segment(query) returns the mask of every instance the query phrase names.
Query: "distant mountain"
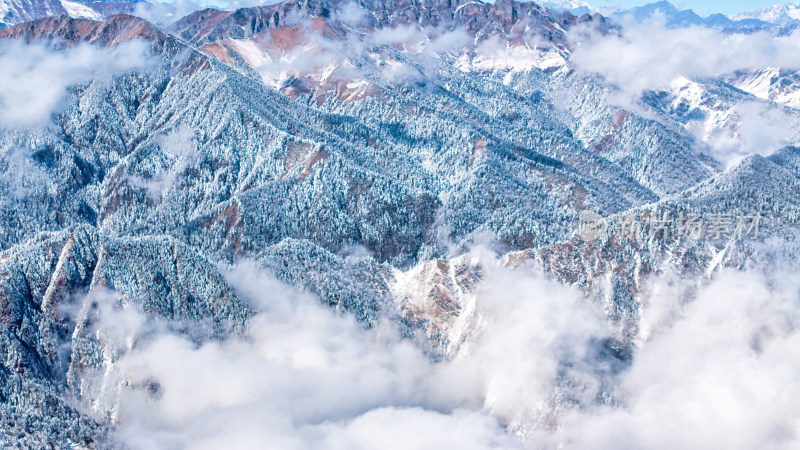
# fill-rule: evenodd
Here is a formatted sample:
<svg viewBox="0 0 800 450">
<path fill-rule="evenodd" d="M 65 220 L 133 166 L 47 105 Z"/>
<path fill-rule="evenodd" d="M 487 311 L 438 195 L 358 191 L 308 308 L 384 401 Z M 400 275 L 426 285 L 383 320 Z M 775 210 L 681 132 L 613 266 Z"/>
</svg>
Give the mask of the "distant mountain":
<svg viewBox="0 0 800 450">
<path fill-rule="evenodd" d="M 606 13 L 606 9 L 602 8 L 598 8 L 582 0 L 553 0 L 551 1 L 542 1 L 536 2 L 542 6 L 557 12 L 568 12 L 577 16 L 588 14 Z"/>
<path fill-rule="evenodd" d="M 771 24 L 755 18 L 744 17 L 740 19 L 733 20 L 722 14 L 715 14 L 705 17 L 699 15 L 690 9 L 680 10 L 668 1 L 661 1 L 625 10 L 612 11 L 611 16 L 619 20 L 626 21 L 631 20 L 638 23 L 643 23 L 652 21 L 663 22 L 669 27 L 701 26 L 717 28 L 731 31 L 748 32 L 771 28 Z"/>
<path fill-rule="evenodd" d="M 800 110 L 800 74 L 796 71 L 777 68 L 765 68 L 746 71 L 738 71 L 726 76 L 725 81 L 736 87 L 757 97 Z"/>
<path fill-rule="evenodd" d="M 781 4 L 758 10 L 735 15 L 729 17 L 720 13 L 702 16 L 690 9 L 681 10 L 668 1 L 664 0 L 628 9 L 601 7 L 596 7 L 582 0 L 555 0 L 538 2 L 542 6 L 557 12 L 569 12 L 576 15 L 591 14 L 602 14 L 620 21 L 632 21 L 636 23 L 643 23 L 652 21 L 663 22 L 669 27 L 701 26 L 721 29 L 731 32 L 753 32 L 761 30 L 769 30 L 786 33 L 789 29 L 800 25 L 800 3 Z"/>
<path fill-rule="evenodd" d="M 794 3 L 780 4 L 757 10 L 740 14 L 733 16 L 734 20 L 758 20 L 784 26 L 790 26 L 800 24 L 800 2 Z"/>
<path fill-rule="evenodd" d="M 42 18 L 62 15 L 74 18 L 81 18 L 93 20 L 102 20 L 116 14 L 133 12 L 137 0 L 116 2 L 94 1 L 48 0 L 0 0 L 0 28 Z"/>
</svg>

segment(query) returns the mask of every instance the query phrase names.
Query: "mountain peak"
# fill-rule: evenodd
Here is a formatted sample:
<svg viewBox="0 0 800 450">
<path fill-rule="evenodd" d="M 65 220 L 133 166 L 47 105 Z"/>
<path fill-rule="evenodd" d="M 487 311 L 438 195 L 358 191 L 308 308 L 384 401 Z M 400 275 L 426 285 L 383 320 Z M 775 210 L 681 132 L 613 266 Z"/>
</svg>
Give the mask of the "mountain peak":
<svg viewBox="0 0 800 450">
<path fill-rule="evenodd" d="M 0 38 L 20 38 L 30 42 L 38 40 L 46 40 L 59 39 L 59 45 L 68 47 L 82 41 L 97 43 L 109 47 L 138 38 L 156 42 L 162 42 L 167 39 L 167 35 L 157 29 L 146 21 L 138 17 L 126 14 L 117 14 L 102 22 L 85 19 L 76 19 L 65 16 L 56 16 L 32 21 L 0 30 Z"/>
<path fill-rule="evenodd" d="M 678 11 L 678 10 L 673 4 L 668 1 L 664 0 L 663 0 L 647 5 L 643 6 L 645 7 L 652 6 L 657 8 L 660 9 L 671 11 Z"/>
<path fill-rule="evenodd" d="M 675 28 L 694 26 L 700 26 L 723 29 L 724 31 L 739 32 L 752 32 L 772 28 L 772 24 L 766 21 L 740 17 L 733 20 L 725 15 L 718 13 L 704 17 L 689 9 L 681 10 L 668 1 L 660 1 L 642 6 L 616 12 L 611 15 L 620 20 L 633 20 L 638 23 L 645 23 L 653 21 L 662 22 L 668 27 Z"/>
<path fill-rule="evenodd" d="M 594 19 L 590 16 L 578 18 L 569 14 L 565 17 L 560 17 L 558 25 L 550 16 L 550 12 L 533 2 L 519 2 L 515 0 L 501 0 L 491 3 L 469 0 L 390 0 L 384 1 L 368 0 L 360 3 L 359 7 L 368 12 L 358 26 L 365 31 L 413 24 L 423 27 L 460 27 L 468 33 L 479 37 L 495 34 L 509 35 L 515 32 L 515 25 L 525 20 L 526 26 L 540 28 L 552 42 L 567 42 L 563 26 Z M 321 18 L 333 26 L 348 3 L 341 0 L 318 1 L 310 0 L 295 2 L 288 0 L 277 4 L 227 11 L 207 9 L 193 13 L 177 21 L 170 29 L 182 38 L 200 45 L 227 38 L 241 39 L 253 37 L 264 30 L 297 25 L 298 21 Z M 348 27 L 339 26 L 339 32 L 346 33 Z"/>
<path fill-rule="evenodd" d="M 779 4 L 753 11 L 747 12 L 733 16 L 734 19 L 755 19 L 783 26 L 794 25 L 800 23 L 800 2 Z"/>
</svg>

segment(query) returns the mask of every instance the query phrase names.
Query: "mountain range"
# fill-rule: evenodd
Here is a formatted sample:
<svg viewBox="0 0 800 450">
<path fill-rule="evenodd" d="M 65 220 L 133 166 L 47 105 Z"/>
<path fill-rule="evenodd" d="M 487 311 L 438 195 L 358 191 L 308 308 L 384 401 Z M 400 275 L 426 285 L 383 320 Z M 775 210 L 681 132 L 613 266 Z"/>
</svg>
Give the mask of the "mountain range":
<svg viewBox="0 0 800 450">
<path fill-rule="evenodd" d="M 787 3 L 773 6 L 750 12 L 739 14 L 731 18 L 739 20 L 744 19 L 753 19 L 785 26 L 790 26 L 797 25 L 800 21 L 800 3 Z"/>
<path fill-rule="evenodd" d="M 117 363 L 136 348 L 133 338 L 113 339 L 101 332 L 103 292 L 115 292 L 114 308 L 131 308 L 184 334 L 197 346 L 241 335 L 258 311 L 229 277 L 229 271 L 246 261 L 370 330 L 389 319 L 432 360 L 453 360 L 468 354 L 482 314 L 475 304 L 489 267 L 473 255 L 474 247 L 488 244 L 505 270 L 538 272 L 581 293 L 614 327 L 614 335 L 599 345 L 610 367 L 627 367 L 643 335 L 643 306 L 650 278 L 675 272 L 694 279 L 730 268 L 777 267 L 777 253 L 797 262 L 800 212 L 800 137 L 793 133 L 769 149 L 728 162 L 719 155 L 719 142 L 741 143 L 753 108 L 791 132 L 800 120 L 800 77 L 792 68 L 759 67 L 708 77 L 686 77 L 644 92 L 628 103 L 615 101 L 625 88 L 598 74 L 581 70 L 576 55 L 587 40 L 625 36 L 622 13 L 640 21 L 662 13 L 670 26 L 703 25 L 729 33 L 790 26 L 791 10 L 770 10 L 730 19 L 720 15 L 703 18 L 663 2 L 606 17 L 580 3 L 581 15 L 512 0 L 483 3 L 467 0 L 301 0 L 233 10 L 201 9 L 163 25 L 135 16 L 142 3 L 53 1 L 1 3 L 0 56 L 33 55 L 30 72 L 21 64 L 13 80 L 21 86 L 39 69 L 62 75 L 63 85 L 45 111 L 26 111 L 3 89 L 0 96 L 0 222 L 0 443 L 21 448 L 120 447 L 119 391 L 142 389 L 152 401 L 162 395 L 154 382 L 117 381 Z M 509 430 L 539 429 L 567 405 L 614 405 L 611 389 L 588 402 L 564 391 L 585 381 L 565 369 L 549 403 L 536 405 L 535 414 L 502 419 Z M 730 216 L 729 230 L 706 240 L 681 234 L 672 221 L 659 236 L 651 219 L 685 215 Z M 611 224 L 646 222 L 638 237 L 611 233 L 589 240 L 577 228 L 587 210 Z M 732 231 L 736 218 L 759 217 L 758 231 L 748 240 Z M 52 95 L 27 86 L 31 96 Z"/>
<path fill-rule="evenodd" d="M 588 14 L 600 14 L 619 20 L 633 20 L 637 22 L 656 20 L 662 20 L 669 26 L 677 27 L 696 26 L 716 27 L 735 32 L 751 32 L 779 27 L 793 29 L 800 21 L 800 4 L 794 3 L 783 4 L 730 16 L 730 17 L 718 13 L 703 17 L 690 9 L 681 10 L 668 1 L 665 0 L 627 9 L 596 7 L 584 1 L 545 1 L 536 3 L 557 13 L 566 11 L 576 16 Z M 36 0 L 32 1 L 3 0 L 0 4 L 0 27 L 51 16 L 67 15 L 73 18 L 100 20 L 119 13 L 132 13 L 137 10 L 136 14 L 153 19 L 172 21 L 179 19 L 181 11 L 187 11 L 183 5 L 177 5 L 154 3 L 138 0 L 127 2 L 101 1 Z"/>
<path fill-rule="evenodd" d="M 798 4 L 782 4 L 754 11 L 737 14 L 729 16 L 719 13 L 703 16 L 690 9 L 680 9 L 668 1 L 664 0 L 630 8 L 619 8 L 595 7 L 585 2 L 562 2 L 556 1 L 540 3 L 556 11 L 567 11 L 575 15 L 590 14 L 602 14 L 620 21 L 632 21 L 638 23 L 652 21 L 661 22 L 670 27 L 680 27 L 699 26 L 724 29 L 729 32 L 746 32 L 750 33 L 758 31 L 783 28 L 792 29 L 798 24 Z"/>
</svg>

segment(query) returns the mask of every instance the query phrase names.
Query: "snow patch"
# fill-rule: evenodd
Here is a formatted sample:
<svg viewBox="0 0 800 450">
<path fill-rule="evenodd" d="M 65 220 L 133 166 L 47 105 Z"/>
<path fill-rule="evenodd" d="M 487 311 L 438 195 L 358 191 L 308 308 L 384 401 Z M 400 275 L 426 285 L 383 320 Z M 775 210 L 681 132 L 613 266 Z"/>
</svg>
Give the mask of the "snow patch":
<svg viewBox="0 0 800 450">
<path fill-rule="evenodd" d="M 272 58 L 258 46 L 258 44 L 251 40 L 229 40 L 230 45 L 245 61 L 250 67 L 258 67 L 268 63 L 272 62 Z"/>
<path fill-rule="evenodd" d="M 750 19 L 755 19 L 770 23 L 781 24 L 791 24 L 789 23 L 800 21 L 800 3 L 792 3 L 790 4 L 781 4 L 754 11 L 733 16 L 733 20 Z"/>
<path fill-rule="evenodd" d="M 102 21 L 103 17 L 101 14 L 85 4 L 65 0 L 61 0 L 61 4 L 67 12 L 71 18 L 83 18 L 98 21 Z"/>
<path fill-rule="evenodd" d="M 529 48 L 521 46 L 508 46 L 507 48 L 490 51 L 482 48 L 478 48 L 478 54 L 473 58 L 462 58 L 457 64 L 461 70 L 467 72 L 472 70 L 483 71 L 490 71 L 507 70 L 519 72 L 526 72 L 534 68 L 544 70 L 561 67 L 567 64 L 563 56 L 551 48 Z"/>
<path fill-rule="evenodd" d="M 725 80 L 732 85 L 763 100 L 771 101 L 786 106 L 793 108 L 800 108 L 800 86 L 796 82 L 796 74 L 789 74 L 790 76 L 795 75 L 794 80 L 781 73 L 781 69 L 776 67 L 769 67 L 769 68 L 736 74 L 735 76 L 729 78 Z"/>
</svg>

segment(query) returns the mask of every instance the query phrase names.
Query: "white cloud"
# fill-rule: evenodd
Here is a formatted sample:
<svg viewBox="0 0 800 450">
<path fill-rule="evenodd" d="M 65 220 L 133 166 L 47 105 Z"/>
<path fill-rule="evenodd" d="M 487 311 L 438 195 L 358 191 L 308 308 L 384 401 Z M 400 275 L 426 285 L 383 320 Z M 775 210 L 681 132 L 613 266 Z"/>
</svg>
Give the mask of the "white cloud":
<svg viewBox="0 0 800 450">
<path fill-rule="evenodd" d="M 449 31 L 405 25 L 389 28 L 381 28 L 370 34 L 351 33 L 342 39 L 329 37 L 322 34 L 314 23 L 303 17 L 294 20 L 303 29 L 288 49 L 270 45 L 268 33 L 253 40 L 234 41 L 230 45 L 253 67 L 259 72 L 265 84 L 277 87 L 292 76 L 311 77 L 310 85 L 327 89 L 336 83 L 349 88 L 360 88 L 370 83 L 379 81 L 391 84 L 401 84 L 421 80 L 427 75 L 435 78 L 444 53 L 460 51 L 471 42 L 470 38 L 463 30 Z M 375 79 L 373 67 L 361 68 L 364 58 L 370 58 L 378 70 L 379 80 Z M 391 49 L 387 50 L 382 46 L 390 46 L 402 50 L 405 59 L 401 60 Z M 345 12 L 355 8 L 345 5 Z M 346 14 L 357 14 L 351 11 Z"/>
<path fill-rule="evenodd" d="M 104 369 L 92 386 L 103 386 L 104 392 L 91 398 L 108 398 L 109 385 L 119 384 L 120 401 L 93 403 L 97 405 L 119 405 L 113 410 L 121 426 L 117 436 L 133 448 L 173 446 L 208 449 L 223 443 L 243 448 L 373 448 L 439 448 L 446 443 L 462 443 L 464 448 L 513 448 L 521 444 L 503 430 L 503 423 L 522 420 L 526 411 L 540 409 L 540 400 L 550 395 L 560 359 L 582 359 L 581 345 L 586 337 L 604 328 L 600 313 L 582 305 L 578 294 L 537 278 L 518 283 L 512 292 L 502 286 L 528 276 L 507 273 L 498 267 L 492 286 L 485 291 L 481 338 L 461 356 L 450 362 L 434 362 L 387 321 L 368 331 L 349 316 L 334 312 L 309 295 L 297 292 L 264 273 L 246 265 L 230 273 L 229 280 L 261 313 L 251 319 L 244 336 L 198 345 L 162 326 L 154 328 L 151 321 L 130 319 L 131 309 L 107 308 L 101 321 L 100 336 L 114 336 L 122 329 L 128 339 L 103 339 L 121 355 L 113 371 Z M 157 398 L 152 398 L 144 387 L 154 381 L 158 383 Z"/>
<path fill-rule="evenodd" d="M 496 267 L 489 272 L 478 294 L 478 308 L 481 326 L 476 339 L 465 347 L 465 354 L 456 360 L 462 364 L 475 364 L 485 380 L 482 394 L 486 407 L 508 424 L 515 426 L 534 425 L 529 421 L 550 412 L 545 404 L 553 394 L 557 379 L 564 375 L 578 385 L 585 383 L 585 388 L 592 391 L 597 388 L 595 380 L 586 379 L 603 364 L 592 359 L 593 343 L 612 335 L 600 309 L 590 305 L 575 291 L 546 280 L 542 275 L 511 271 Z M 591 396 L 597 392 L 587 392 Z"/>
<path fill-rule="evenodd" d="M 47 172 L 33 161 L 31 152 L 27 150 L 18 148 L 12 148 L 5 153 L 0 161 L 2 169 L 2 173 L 0 173 L 0 179 L 5 185 L 5 190 L 8 194 L 6 200 L 12 199 L 17 200 L 21 200 L 29 196 L 31 193 L 45 189 L 51 189 L 55 187 L 53 182 Z"/>
<path fill-rule="evenodd" d="M 334 12 L 333 16 L 336 21 L 353 28 L 366 24 L 369 17 L 369 11 L 357 3 L 351 1 L 343 5 Z"/>
<path fill-rule="evenodd" d="M 684 128 L 709 146 L 711 155 L 727 166 L 736 164 L 747 155 L 753 153 L 769 155 L 782 146 L 796 142 L 798 113 L 753 97 L 736 98 L 736 94 L 719 97 L 706 93 L 703 83 L 710 79 L 722 79 L 736 71 L 760 70 L 777 67 L 792 70 L 800 70 L 800 31 L 787 36 L 775 36 L 765 32 L 746 34 L 731 34 L 703 27 L 671 29 L 655 22 L 642 25 L 629 24 L 620 35 L 601 35 L 581 29 L 571 35 L 580 42 L 571 56 L 576 67 L 586 72 L 597 73 L 619 90 L 610 92 L 608 101 L 647 115 L 636 102 L 645 91 L 663 91 L 680 96 L 688 95 L 686 106 L 704 111 L 708 117 L 690 120 Z M 687 92 L 679 92 L 680 87 L 686 88 Z"/>
<path fill-rule="evenodd" d="M 793 278 L 766 280 L 754 274 L 722 273 L 712 283 L 654 281 L 641 299 L 640 335 L 631 364 L 619 372 L 615 361 L 597 356 L 601 345 L 617 333 L 597 305 L 589 304 L 578 291 L 547 281 L 542 274 L 504 269 L 493 257 L 480 254 L 484 269 L 472 328 L 452 361 L 434 361 L 387 318 L 367 331 L 350 316 L 332 311 L 311 295 L 294 290 L 246 263 L 228 273 L 228 281 L 258 310 L 243 335 L 200 344 L 154 319 L 146 318 L 128 303 L 107 292 L 94 291 L 86 301 L 100 300 L 100 322 L 94 335 L 105 347 L 106 367 L 84 376 L 83 400 L 99 414 L 110 413 L 119 426 L 115 436 L 132 448 L 443 448 L 621 448 L 792 448 L 799 445 L 800 409 L 793 400 L 800 396 L 800 306 Z M 763 46 L 763 36 L 715 36 L 711 30 L 666 30 L 667 45 L 654 35 L 635 41 L 613 37 L 580 47 L 573 57 L 583 69 L 597 71 L 634 95 L 663 86 L 679 75 L 707 76 L 777 59 L 800 62 L 800 56 L 786 54 L 795 41 L 772 40 L 766 56 L 749 56 L 736 62 L 732 54 Z M 53 55 L 43 46 L 10 43 L 0 53 L 0 62 L 18 61 L 0 75 L 0 105 L 19 105 L 19 109 L 0 112 L 3 126 L 44 122 L 62 105 L 70 85 L 104 81 L 120 71 L 143 67 L 146 61 L 143 44 L 133 43 L 110 51 L 82 45 Z M 715 136 L 726 155 L 738 155 L 779 145 L 788 126 L 783 117 L 759 103 L 737 105 L 743 123 L 735 140 Z M 432 35 L 410 28 L 387 31 L 368 44 L 408 44 L 425 57 L 460 48 L 468 42 L 458 34 Z M 161 194 L 194 156 L 193 132 L 182 128 L 156 141 L 172 164 L 172 170 L 158 173 L 149 187 Z M 286 56 L 294 70 L 312 70 L 345 58 L 355 49 L 348 43 L 317 43 L 332 59 L 316 59 L 297 51 Z M 701 61 L 697 39 L 722 38 L 722 48 Z M 664 45 L 677 48 L 676 54 L 664 53 Z M 352 258 L 364 256 L 359 249 L 351 250 Z M 26 193 L 24 178 L 16 192 Z M 386 76 L 408 77 L 399 70 Z"/>
<path fill-rule="evenodd" d="M 148 2 L 137 2 L 134 11 L 135 15 L 151 22 L 158 24 L 170 24 L 198 10 L 208 7 L 204 2 L 195 2 L 191 0 L 174 0 L 165 2 L 158 1 Z"/>
<path fill-rule="evenodd" d="M 422 422 L 442 423 L 443 428 L 412 436 L 431 445 L 451 439 L 452 430 L 460 428 L 465 443 L 512 441 L 499 430 L 496 420 L 484 412 L 456 411 L 475 404 L 472 396 L 479 382 L 469 373 L 458 373 L 432 363 L 413 343 L 399 338 L 399 333 L 387 323 L 368 331 L 349 316 L 333 312 L 311 296 L 294 291 L 266 274 L 244 266 L 231 273 L 230 280 L 262 312 L 250 320 L 245 336 L 197 345 L 174 332 L 140 333 L 133 346 L 117 363 L 118 372 L 106 372 L 108 380 L 125 379 L 134 386 L 142 386 L 155 379 L 160 387 L 158 400 L 149 399 L 146 389 L 123 390 L 119 406 L 120 438 L 133 448 L 173 446 L 209 449 L 220 443 L 233 443 L 239 448 L 315 448 L 320 443 L 387 440 L 393 432 L 399 442 L 410 437 L 409 433 Z"/>
<path fill-rule="evenodd" d="M 489 449 L 510 449 L 520 446 L 509 436 L 505 436 L 495 421 L 483 414 L 474 411 L 458 410 L 445 414 L 418 408 L 378 408 L 360 416 L 345 426 L 335 428 L 325 427 L 328 434 L 317 448 L 378 449 L 390 450 L 455 448 L 468 450 Z"/>
<path fill-rule="evenodd" d="M 412 46 L 421 44 L 425 40 L 426 36 L 419 27 L 413 24 L 402 24 L 395 27 L 382 28 L 375 31 L 371 36 L 371 41 L 376 45 L 405 45 Z"/>
<path fill-rule="evenodd" d="M 95 82 L 107 82 L 114 76 L 133 70 L 145 68 L 150 63 L 147 46 L 144 42 L 134 41 L 122 44 L 112 49 L 103 49 L 87 44 L 80 44 L 62 51 L 55 51 L 42 43 L 28 44 L 16 40 L 0 43 L 0 65 L 3 69 L 0 73 L 0 128 L 7 127 L 41 125 L 62 108 L 70 87 Z"/>
<path fill-rule="evenodd" d="M 710 28 L 698 27 L 671 29 L 655 23 L 625 28 L 621 36 L 613 35 L 602 36 L 582 29 L 572 34 L 580 43 L 573 52 L 572 60 L 577 67 L 585 71 L 597 73 L 632 96 L 637 97 L 646 90 L 664 89 L 679 76 L 694 77 L 715 77 L 738 70 L 778 67 L 800 70 L 800 31 L 787 36 L 777 37 L 765 32 L 749 34 L 727 34 Z M 591 37 L 581 39 L 584 34 Z"/>
<path fill-rule="evenodd" d="M 180 126 L 169 134 L 156 136 L 155 141 L 167 159 L 166 163 L 168 167 L 158 171 L 149 179 L 134 175 L 129 175 L 129 179 L 133 185 L 146 188 L 151 199 L 158 200 L 173 186 L 179 174 L 192 163 L 197 154 L 194 131 L 185 126 Z"/>
<path fill-rule="evenodd" d="M 715 129 L 709 137 L 708 142 L 713 150 L 714 155 L 729 167 L 739 162 L 749 154 L 769 155 L 781 147 L 791 144 L 796 134 L 798 118 L 784 110 L 772 107 L 768 103 L 752 101 L 743 101 L 734 106 L 733 111 L 737 120 L 737 126 Z"/>
<path fill-rule="evenodd" d="M 641 335 L 629 366 L 600 353 L 602 343 L 615 332 L 598 307 L 587 303 L 580 293 L 546 280 L 534 271 L 504 269 L 490 256 L 482 255 L 485 276 L 477 293 L 478 309 L 467 341 L 451 361 L 433 361 L 387 321 L 368 331 L 347 315 L 334 312 L 309 295 L 296 291 L 246 263 L 230 272 L 227 279 L 260 313 L 251 319 L 243 336 L 198 344 L 126 309 L 107 308 L 99 335 L 120 350 L 115 369 L 103 371 L 95 386 L 118 386 L 119 401 L 94 403 L 113 406 L 120 426 L 115 436 L 134 449 L 159 447 L 308 449 L 315 448 L 566 448 L 796 448 L 800 409 L 794 400 L 800 393 L 800 307 L 797 295 L 799 284 L 792 278 L 767 280 L 753 273 L 723 272 L 714 281 L 681 282 L 665 276 L 653 281 L 642 299 Z"/>
<path fill-rule="evenodd" d="M 797 280 L 780 279 L 769 281 L 758 275 L 731 271 L 723 274 L 700 292 L 695 301 L 685 303 L 671 288 L 653 297 L 660 304 L 661 314 L 646 317 L 643 324 L 651 331 L 648 339 L 640 343 L 632 366 L 619 380 L 624 403 L 617 407 L 605 407 L 573 412 L 566 418 L 561 434 L 576 448 L 608 449 L 627 448 L 720 448 L 740 449 L 761 448 L 797 448 L 799 444 L 800 407 L 792 400 L 800 394 L 800 328 Z"/>
</svg>

